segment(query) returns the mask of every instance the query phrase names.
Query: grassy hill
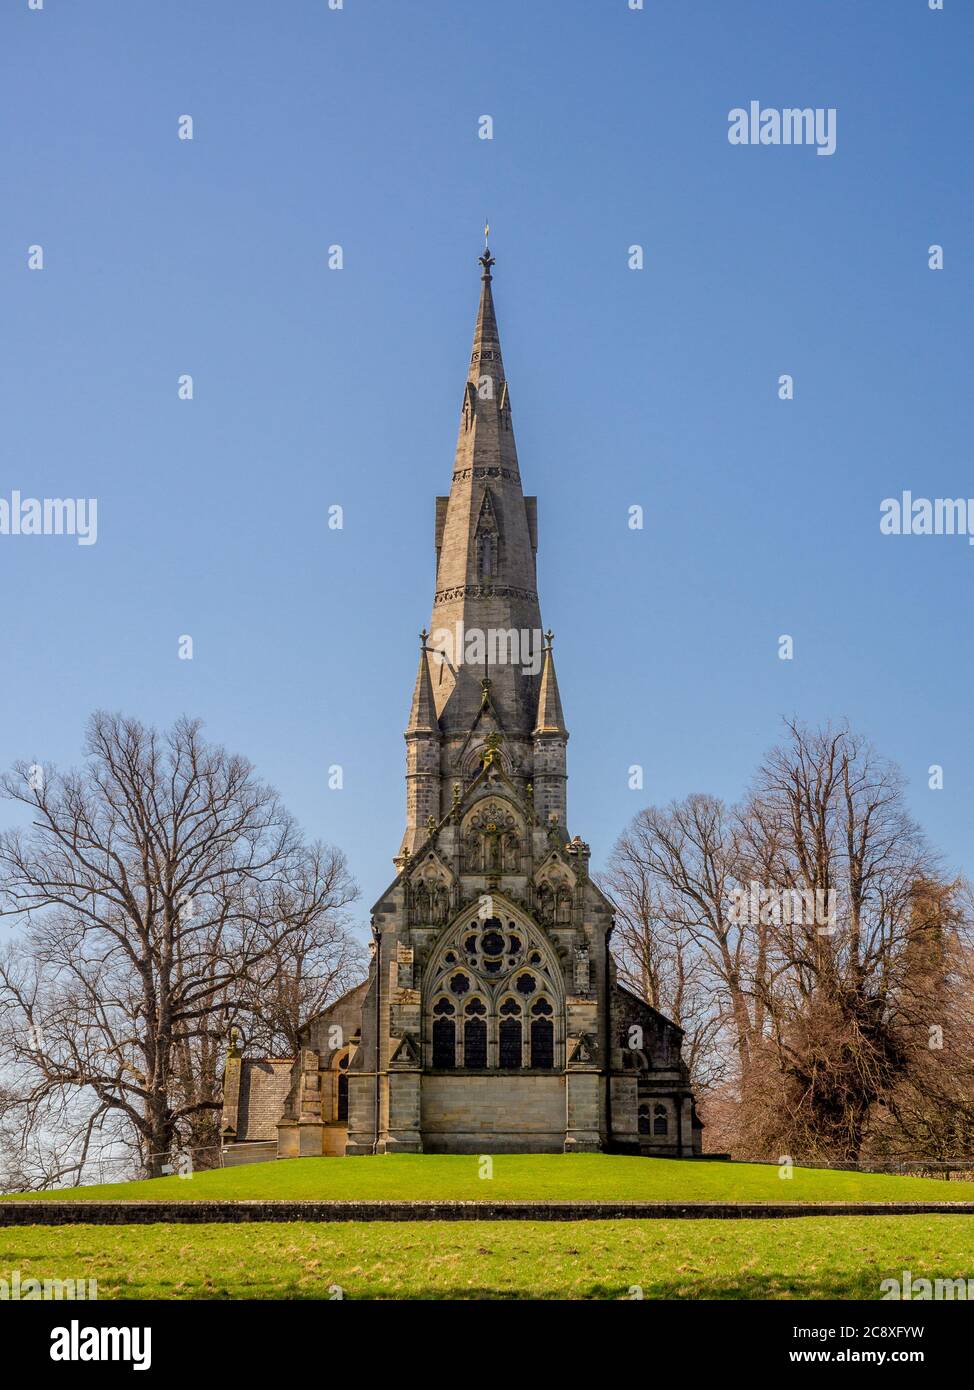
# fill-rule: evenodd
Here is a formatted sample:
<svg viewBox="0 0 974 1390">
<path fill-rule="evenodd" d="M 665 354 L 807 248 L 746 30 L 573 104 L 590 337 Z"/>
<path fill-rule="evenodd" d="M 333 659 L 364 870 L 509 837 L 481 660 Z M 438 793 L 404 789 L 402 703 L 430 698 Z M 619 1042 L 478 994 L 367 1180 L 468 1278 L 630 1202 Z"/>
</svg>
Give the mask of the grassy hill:
<svg viewBox="0 0 974 1390">
<path fill-rule="evenodd" d="M 171 1177 L 138 1182 L 66 1189 L 48 1195 L 70 1200 L 335 1199 L 541 1200 L 549 1199 L 758 1202 L 847 1201 L 974 1201 L 974 1183 L 795 1167 L 791 1178 L 782 1178 L 774 1165 L 658 1159 L 610 1155 L 505 1155 L 493 1157 L 493 1176 L 482 1178 L 479 1156 L 388 1155 L 375 1157 L 294 1159 L 198 1173 L 189 1178 Z M 18 1194 L 2 1200 L 20 1200 Z"/>
<path fill-rule="evenodd" d="M 462 1221 L 313 1222 L 182 1225 L 178 1224 L 0 1228 L 0 1265 L 36 1278 L 96 1277 L 99 1298 L 599 1299 L 672 1298 L 878 1299 L 883 1280 L 908 1268 L 915 1278 L 966 1278 L 974 1268 L 974 1216 L 905 1215 L 758 1220 Z M 725 1202 L 974 1200 L 974 1183 L 796 1168 L 787 1180 L 772 1166 L 592 1155 L 496 1156 L 491 1178 L 482 1178 L 479 1156 L 400 1156 L 291 1160 L 134 1183 L 71 1189 L 47 1196 L 70 1199 L 232 1199 L 265 1198 L 527 1200 L 716 1200 Z"/>
</svg>

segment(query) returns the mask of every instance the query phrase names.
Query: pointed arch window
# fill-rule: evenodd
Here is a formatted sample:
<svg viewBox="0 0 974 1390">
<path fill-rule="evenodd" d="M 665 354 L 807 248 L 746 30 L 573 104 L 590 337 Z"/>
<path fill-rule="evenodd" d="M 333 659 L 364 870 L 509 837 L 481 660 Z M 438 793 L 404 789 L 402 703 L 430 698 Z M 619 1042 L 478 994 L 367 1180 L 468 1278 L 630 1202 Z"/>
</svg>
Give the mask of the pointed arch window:
<svg viewBox="0 0 974 1390">
<path fill-rule="evenodd" d="M 455 1006 L 447 999 L 439 999 L 433 1009 L 434 1018 L 432 1032 L 432 1064 L 434 1068 L 451 1069 L 456 1065 L 456 1037 Z"/>
<path fill-rule="evenodd" d="M 518 1001 L 508 998 L 501 1006 L 499 1012 L 500 1019 L 498 1031 L 499 1047 L 499 1066 L 503 1069 L 521 1069 L 523 1062 L 523 1029 L 521 1017 L 521 1007 Z"/>
<path fill-rule="evenodd" d="M 487 1008 L 481 999 L 470 999 L 465 1008 L 464 1035 L 464 1067 L 470 1069 L 487 1069 Z"/>
<path fill-rule="evenodd" d="M 337 1099 L 337 1120 L 348 1122 L 348 1076 L 346 1071 L 342 1071 L 338 1078 Z"/>
<path fill-rule="evenodd" d="M 661 1104 L 654 1105 L 653 1116 L 653 1135 L 666 1137 L 668 1133 L 668 1113 L 666 1107 Z"/>
<path fill-rule="evenodd" d="M 486 531 L 478 534 L 477 539 L 478 577 L 482 580 L 490 579 L 496 577 L 497 571 L 497 535 Z"/>
<path fill-rule="evenodd" d="M 497 577 L 498 567 L 498 546 L 499 534 L 491 495 L 489 489 L 485 491 L 478 519 L 475 538 L 478 578 L 482 580 L 489 580 Z"/>
<path fill-rule="evenodd" d="M 537 1069 L 552 1069 L 554 1065 L 554 1040 L 553 1007 L 549 1001 L 542 996 L 531 1007 L 531 1023 L 530 1027 L 531 1047 L 531 1067 Z"/>
<path fill-rule="evenodd" d="M 502 385 L 500 396 L 500 410 L 502 426 L 505 431 L 509 431 L 511 427 L 511 414 L 510 401 L 507 383 L 504 381 Z"/>
<path fill-rule="evenodd" d="M 423 1052 L 434 1069 L 460 1068 L 475 1072 L 490 1070 L 509 1072 L 528 1068 L 549 1071 L 562 1064 L 565 1019 L 559 990 L 560 976 L 532 925 L 509 913 L 475 917 L 472 911 L 455 924 L 426 969 L 430 1003 L 424 1006 Z M 493 802 L 484 810 L 484 828 L 492 830 L 495 808 Z"/>
</svg>

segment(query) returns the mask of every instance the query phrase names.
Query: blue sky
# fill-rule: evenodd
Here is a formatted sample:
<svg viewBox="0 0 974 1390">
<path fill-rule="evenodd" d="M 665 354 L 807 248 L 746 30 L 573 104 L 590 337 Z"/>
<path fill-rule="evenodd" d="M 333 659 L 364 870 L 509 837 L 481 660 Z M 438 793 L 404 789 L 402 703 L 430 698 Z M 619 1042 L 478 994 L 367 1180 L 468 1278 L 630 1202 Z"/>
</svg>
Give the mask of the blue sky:
<svg viewBox="0 0 974 1390">
<path fill-rule="evenodd" d="M 477 295 L 482 218 L 491 216 L 496 298 L 525 489 L 539 495 L 541 611 L 552 627 L 570 739 L 569 821 L 600 861 L 640 806 L 701 790 L 736 799 L 788 714 L 814 722 L 847 718 L 906 772 L 911 807 L 951 865 L 972 872 L 972 549 L 962 537 L 881 537 L 878 506 L 888 495 L 971 496 L 971 7 L 956 0 L 931 13 L 925 0 L 648 0 L 640 13 L 621 0 L 349 0 L 336 12 L 323 0 L 45 0 L 41 12 L 9 0 L 0 18 L 4 147 L 0 253 L 3 461 L 0 495 L 97 497 L 98 541 L 0 535 L 4 641 L 0 758 L 76 763 L 89 710 L 105 705 L 162 725 L 189 712 L 276 785 L 309 834 L 341 844 L 363 889 L 362 916 L 390 879 L 404 819 L 402 732 L 433 588 L 433 496 L 447 491 Z M 749 104 L 837 108 L 837 150 L 729 145 L 727 112 Z M 945 270 L 927 269 L 929 244 L 944 245 Z M 44 271 L 27 270 L 27 247 L 44 246 Z M 626 785 L 632 763 L 646 768 L 642 795 Z M 780 374 L 794 375 L 795 400 L 778 400 Z M 328 791 L 327 767 L 342 764 L 344 790 Z M 177 399 L 180 374 L 194 375 L 194 400 Z M 944 790 L 927 789 L 930 764 L 944 765 Z M 628 247 L 645 247 L 645 269 L 628 269 Z M 344 507 L 344 530 L 328 530 L 329 505 Z M 194 660 L 177 659 L 182 633 L 194 637 Z M 794 660 L 777 659 L 782 633 L 794 637 Z M 626 524 L 632 504 L 646 509 L 641 533 Z M 176 138 L 182 114 L 193 116 L 194 140 Z M 482 114 L 493 116 L 494 140 L 477 138 Z M 345 268 L 328 270 L 328 246 L 338 243 Z"/>
</svg>

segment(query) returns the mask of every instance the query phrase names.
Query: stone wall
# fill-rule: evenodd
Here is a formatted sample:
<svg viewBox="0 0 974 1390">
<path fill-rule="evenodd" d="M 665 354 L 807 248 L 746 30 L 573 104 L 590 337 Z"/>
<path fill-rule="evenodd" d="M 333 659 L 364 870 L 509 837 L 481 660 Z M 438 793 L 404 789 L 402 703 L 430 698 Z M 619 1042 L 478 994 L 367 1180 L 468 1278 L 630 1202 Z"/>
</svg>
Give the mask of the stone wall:
<svg viewBox="0 0 974 1390">
<path fill-rule="evenodd" d="M 509 1072 L 496 1074 L 456 1073 L 428 1073 L 422 1077 L 421 1116 L 424 1152 L 561 1152 L 564 1146 L 566 1125 L 565 1075 Z"/>
<path fill-rule="evenodd" d="M 330 1068 L 335 1053 L 343 1051 L 361 1032 L 363 1006 L 368 990 L 368 981 L 363 981 L 345 994 L 328 1008 L 304 1025 L 301 1036 L 302 1046 L 311 1048 L 318 1052 L 323 1068 Z"/>
<path fill-rule="evenodd" d="M 65 1201 L 32 1199 L 0 1201 L 0 1226 L 97 1224 L 101 1225 L 184 1224 L 269 1222 L 524 1220 L 567 1221 L 610 1219 L 779 1219 L 810 1216 L 937 1215 L 974 1215 L 974 1203 L 953 1202 L 799 1203 L 724 1203 L 540 1201 L 331 1201 L 309 1200 L 281 1201 Z"/>
<path fill-rule="evenodd" d="M 225 1144 L 222 1153 L 223 1167 L 227 1168 L 244 1166 L 267 1161 L 276 1161 L 279 1157 L 277 1140 L 234 1144 Z"/>
</svg>

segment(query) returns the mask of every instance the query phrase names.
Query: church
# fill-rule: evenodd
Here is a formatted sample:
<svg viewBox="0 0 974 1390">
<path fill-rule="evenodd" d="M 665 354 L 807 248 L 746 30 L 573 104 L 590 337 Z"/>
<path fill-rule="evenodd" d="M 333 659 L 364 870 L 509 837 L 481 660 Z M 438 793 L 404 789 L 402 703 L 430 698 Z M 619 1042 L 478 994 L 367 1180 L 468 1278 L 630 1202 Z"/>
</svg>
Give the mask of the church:
<svg viewBox="0 0 974 1390">
<path fill-rule="evenodd" d="M 690 1158 L 700 1153 L 702 1133 L 682 1053 L 681 1028 L 618 983 L 610 947 L 614 907 L 590 876 L 590 847 L 568 828 L 567 731 L 555 668 L 553 634 L 543 631 L 535 569 L 539 537 L 537 498 L 523 494 L 492 290 L 493 255 L 485 244 L 478 307 L 449 495 L 435 498 L 436 577 L 430 631 L 423 630 L 406 735 L 406 825 L 392 881 L 372 909 L 373 956 L 367 979 L 304 1025 L 294 1058 L 248 1058 L 232 1043 L 226 1066 L 221 1132 L 226 1163 L 301 1156 L 389 1153 L 617 1152 Z"/>
</svg>

